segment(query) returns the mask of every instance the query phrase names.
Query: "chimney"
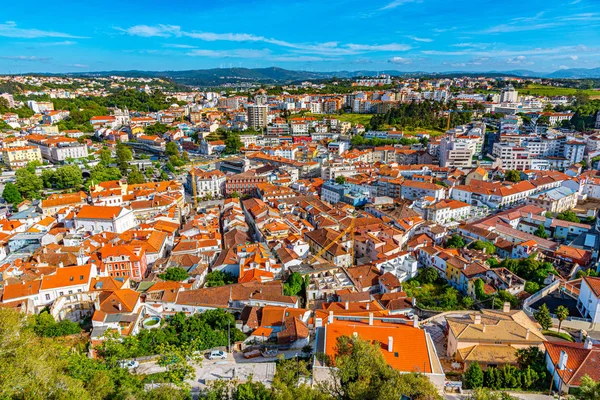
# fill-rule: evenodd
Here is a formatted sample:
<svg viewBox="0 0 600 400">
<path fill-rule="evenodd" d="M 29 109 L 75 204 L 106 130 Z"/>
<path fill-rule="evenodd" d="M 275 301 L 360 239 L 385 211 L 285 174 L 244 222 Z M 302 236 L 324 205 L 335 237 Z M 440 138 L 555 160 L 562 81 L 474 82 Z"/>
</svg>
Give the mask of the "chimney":
<svg viewBox="0 0 600 400">
<path fill-rule="evenodd" d="M 120 301 L 118 304 L 118 308 L 120 312 L 122 309 L 122 305 Z"/>
<path fill-rule="evenodd" d="M 509 302 L 504 302 L 503 307 L 503 313 L 507 313 L 511 311 L 510 310 L 511 307 Z"/>
<path fill-rule="evenodd" d="M 414 296 L 412 299 L 412 307 L 415 307 L 417 302 L 416 303 L 416 299 Z"/>
<path fill-rule="evenodd" d="M 372 326 L 374 321 L 374 318 L 373 313 L 369 313 L 369 325 Z"/>
<path fill-rule="evenodd" d="M 345 302 L 345 310 L 349 310 L 349 302 L 347 299 Z"/>
<path fill-rule="evenodd" d="M 390 336 L 388 338 L 388 350 L 389 352 L 393 352 L 393 338 L 394 337 Z"/>
<path fill-rule="evenodd" d="M 561 351 L 560 353 L 558 365 L 558 369 L 562 371 L 563 371 L 566 369 L 566 365 L 568 360 L 568 355 L 565 351 Z"/>
<path fill-rule="evenodd" d="M 525 335 L 525 340 L 529 340 L 530 334 L 530 328 L 528 328 Z"/>
<path fill-rule="evenodd" d="M 474 316 L 474 324 L 477 325 L 481 324 L 481 316 L 482 315 L 478 314 Z"/>
<path fill-rule="evenodd" d="M 419 327 L 419 320 L 417 315 L 414 315 L 413 318 L 413 327 L 418 329 Z"/>
<path fill-rule="evenodd" d="M 485 333 L 486 331 L 486 324 L 484 324 L 486 323 L 482 324 L 482 332 Z"/>
<path fill-rule="evenodd" d="M 333 311 L 330 311 L 329 313 L 328 320 L 328 324 L 330 324 L 334 322 L 334 315 Z"/>
<path fill-rule="evenodd" d="M 370 310 L 370 303 L 367 303 L 366 306 L 366 310 Z"/>
<path fill-rule="evenodd" d="M 593 341 L 592 340 L 589 336 L 585 338 L 584 345 L 584 349 L 588 349 L 588 350 L 592 349 L 593 345 Z"/>
</svg>

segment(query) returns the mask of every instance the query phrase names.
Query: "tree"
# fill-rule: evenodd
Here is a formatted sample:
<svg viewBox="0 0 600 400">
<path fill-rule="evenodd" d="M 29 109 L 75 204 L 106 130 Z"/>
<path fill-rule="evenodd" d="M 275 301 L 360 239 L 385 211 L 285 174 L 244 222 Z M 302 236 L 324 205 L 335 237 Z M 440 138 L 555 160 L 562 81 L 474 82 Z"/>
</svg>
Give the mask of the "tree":
<svg viewBox="0 0 600 400">
<path fill-rule="evenodd" d="M 459 235 L 454 234 L 451 238 L 446 241 L 446 248 L 461 248 L 465 247 L 465 244 L 463 238 Z"/>
<path fill-rule="evenodd" d="M 548 234 L 546 232 L 545 228 L 543 224 L 540 224 L 534 233 L 534 235 L 543 239 L 547 239 L 548 238 Z"/>
<path fill-rule="evenodd" d="M 3 191 L 2 196 L 7 203 L 14 204 L 18 204 L 22 202 L 23 198 L 16 185 L 10 182 L 8 182 L 5 186 Z"/>
<path fill-rule="evenodd" d="M 333 361 L 336 367 L 332 371 L 333 377 L 332 381 L 323 385 L 320 389 L 336 398 L 349 400 L 368 399 L 377 399 L 384 400 L 399 399 L 404 395 L 415 400 L 430 399 L 439 399 L 440 397 L 435 387 L 426 376 L 418 374 L 402 374 L 398 371 L 390 368 L 384 358 L 379 343 L 372 344 L 357 337 L 342 336 L 337 339 L 336 354 Z"/>
<path fill-rule="evenodd" d="M 560 220 L 563 220 L 576 223 L 581 223 L 580 218 L 577 217 L 576 213 L 570 210 L 566 210 L 562 212 L 558 214 L 557 214 L 556 218 Z"/>
<path fill-rule="evenodd" d="M 239 198 L 240 196 L 239 192 L 235 191 L 231 193 L 230 196 L 232 198 Z"/>
<path fill-rule="evenodd" d="M 235 133 L 230 133 L 226 139 L 225 142 L 225 146 L 224 153 L 227 154 L 236 154 L 238 153 L 240 148 L 244 146 L 241 140 L 239 135 Z"/>
<path fill-rule="evenodd" d="M 525 291 L 528 293 L 533 294 L 540 290 L 540 285 L 536 282 L 531 281 L 527 281 L 525 285 Z"/>
<path fill-rule="evenodd" d="M 169 156 L 178 156 L 179 158 L 180 154 L 179 149 L 176 143 L 171 141 L 166 144 L 165 151 L 165 155 Z"/>
<path fill-rule="evenodd" d="M 43 187 L 43 182 L 41 178 L 27 168 L 22 168 L 16 171 L 16 179 L 15 184 L 18 190 L 24 198 L 30 199 L 40 197 L 40 192 Z"/>
<path fill-rule="evenodd" d="M 341 185 L 345 184 L 346 182 L 346 177 L 341 175 L 335 178 L 335 182 Z"/>
<path fill-rule="evenodd" d="M 288 278 L 286 282 L 283 287 L 284 295 L 291 296 L 296 296 L 301 294 L 305 289 L 304 280 L 301 274 L 297 272 L 293 272 Z"/>
<path fill-rule="evenodd" d="M 235 277 L 229 273 L 218 270 L 215 270 L 207 274 L 205 284 L 206 287 L 212 287 L 221 286 L 233 283 L 237 281 Z"/>
<path fill-rule="evenodd" d="M 562 305 L 560 305 L 556 308 L 555 313 L 556 316 L 559 321 L 558 331 L 559 333 L 562 325 L 562 322 L 567 319 L 569 315 L 569 311 L 568 308 Z"/>
<path fill-rule="evenodd" d="M 128 184 L 141 184 L 146 182 L 146 179 L 144 175 L 139 169 L 134 167 L 132 170 L 128 175 L 127 180 Z"/>
<path fill-rule="evenodd" d="M 158 351 L 160 355 L 157 362 L 158 365 L 166 368 L 169 382 L 179 384 L 183 384 L 186 380 L 194 377 L 195 373 L 195 369 L 188 364 L 187 359 L 189 356 L 182 348 L 171 344 L 163 344 L 159 346 Z"/>
<path fill-rule="evenodd" d="M 505 180 L 516 183 L 521 181 L 521 179 L 520 172 L 516 170 L 508 170 L 505 175 Z"/>
<path fill-rule="evenodd" d="M 160 278 L 169 281 L 183 281 L 187 279 L 189 275 L 185 269 L 180 267 L 168 267 L 165 273 L 159 275 Z"/>
<path fill-rule="evenodd" d="M 580 400 L 600 400 L 600 383 L 593 380 L 590 376 L 586 374 L 582 377 L 578 396 L 575 397 Z"/>
<path fill-rule="evenodd" d="M 534 313 L 534 317 L 537 322 L 541 325 L 544 330 L 548 330 L 552 325 L 552 322 L 551 315 L 548 308 L 546 304 L 542 304 L 538 310 Z"/>
<path fill-rule="evenodd" d="M 463 381 L 467 389 L 472 389 L 479 388 L 483 386 L 484 379 L 484 375 L 482 370 L 480 366 L 477 362 L 472 362 L 469 366 L 463 376 Z"/>
<path fill-rule="evenodd" d="M 113 161 L 112 156 L 112 151 L 107 148 L 103 148 L 99 153 L 100 162 L 107 166 Z"/>
<path fill-rule="evenodd" d="M 485 252 L 490 255 L 495 254 L 496 250 L 496 248 L 492 243 L 485 241 L 477 240 L 473 242 L 471 246 L 473 249 L 481 251 L 485 249 Z"/>
<path fill-rule="evenodd" d="M 132 152 L 130 148 L 126 145 L 122 143 L 118 143 L 117 146 L 116 151 L 116 155 L 117 161 L 119 164 L 126 163 L 132 160 L 133 158 Z"/>
<path fill-rule="evenodd" d="M 417 279 L 419 282 L 427 284 L 431 284 L 435 282 L 439 279 L 439 274 L 436 268 L 432 267 L 427 267 L 420 269 L 418 274 Z"/>
</svg>

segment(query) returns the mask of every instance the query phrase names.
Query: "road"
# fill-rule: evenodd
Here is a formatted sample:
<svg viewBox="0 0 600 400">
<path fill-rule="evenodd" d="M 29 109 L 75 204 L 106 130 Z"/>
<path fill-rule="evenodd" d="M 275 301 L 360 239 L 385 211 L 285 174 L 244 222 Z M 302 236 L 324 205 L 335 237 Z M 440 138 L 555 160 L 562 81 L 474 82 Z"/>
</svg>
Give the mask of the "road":
<svg viewBox="0 0 600 400">
<path fill-rule="evenodd" d="M 555 397 L 542 394 L 534 393 L 525 393 L 513 392 L 505 391 L 510 395 L 516 398 L 523 400 L 551 400 Z M 469 398 L 471 394 L 467 393 L 460 394 L 454 393 L 444 393 L 443 395 L 444 399 L 451 400 L 465 400 Z"/>
</svg>

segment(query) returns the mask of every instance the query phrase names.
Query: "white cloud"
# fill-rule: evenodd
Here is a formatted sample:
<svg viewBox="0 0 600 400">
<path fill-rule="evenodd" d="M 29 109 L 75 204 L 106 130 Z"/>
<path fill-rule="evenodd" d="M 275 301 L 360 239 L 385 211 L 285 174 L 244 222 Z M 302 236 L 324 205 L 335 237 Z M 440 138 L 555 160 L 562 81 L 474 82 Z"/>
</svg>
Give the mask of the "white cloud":
<svg viewBox="0 0 600 400">
<path fill-rule="evenodd" d="M 408 45 L 395 43 L 383 44 L 341 44 L 337 42 L 327 42 L 311 44 L 297 43 L 245 33 L 237 33 L 189 32 L 182 30 L 178 25 L 167 25 L 161 24 L 155 26 L 141 25 L 137 25 L 126 29 L 116 28 L 115 29 L 133 36 L 148 37 L 187 37 L 211 42 L 216 41 L 221 41 L 255 43 L 264 43 L 292 49 L 293 52 L 331 56 L 352 55 L 368 52 L 405 51 L 412 48 Z M 186 44 L 179 48 L 188 48 Z M 170 47 L 176 47 L 171 44 Z"/>
<path fill-rule="evenodd" d="M 261 50 L 243 49 L 221 50 L 196 49 L 186 53 L 189 56 L 209 57 L 214 58 L 263 58 L 270 55 L 270 51 L 265 49 Z"/>
<path fill-rule="evenodd" d="M 66 66 L 77 68 L 87 68 L 90 66 L 86 64 L 81 64 L 75 63 L 77 64 L 69 64 Z"/>
<path fill-rule="evenodd" d="M 172 48 L 187 49 L 196 49 L 197 47 L 197 46 L 182 44 L 164 44 L 164 47 Z"/>
<path fill-rule="evenodd" d="M 126 29 L 114 28 L 133 36 L 148 37 L 160 37 L 181 36 L 181 30 L 179 26 L 175 25 L 168 25 L 160 24 L 155 26 L 143 25 L 136 25 Z"/>
<path fill-rule="evenodd" d="M 572 55 L 568 57 L 571 58 L 573 60 L 577 60 L 580 58 L 576 55 Z"/>
<path fill-rule="evenodd" d="M 47 57 L 28 56 L 24 56 L 22 55 L 20 56 L 1 56 L 0 58 L 3 59 L 18 61 L 22 61 L 41 62 L 45 62 L 50 60 L 53 58 Z"/>
<path fill-rule="evenodd" d="M 422 38 L 414 36 L 407 36 L 411 39 L 418 42 L 427 42 L 425 43 L 433 42 L 433 39 L 427 38 Z"/>
<path fill-rule="evenodd" d="M 400 6 L 407 4 L 416 2 L 420 2 L 421 1 L 413 0 L 394 0 L 380 8 L 379 11 L 394 9 Z"/>
<path fill-rule="evenodd" d="M 0 36 L 6 37 L 19 38 L 41 38 L 45 37 L 66 38 L 77 38 L 81 39 L 87 37 L 71 35 L 67 33 L 51 31 L 46 31 L 38 29 L 19 28 L 14 21 L 7 21 L 4 23 L 0 23 Z"/>
<path fill-rule="evenodd" d="M 563 65 L 562 65 L 557 68 L 561 70 L 565 69 L 569 69 L 570 67 Z"/>
<path fill-rule="evenodd" d="M 422 54 L 448 56 L 456 56 L 467 55 L 483 57 L 513 57 L 521 55 L 531 56 L 532 55 L 539 55 L 562 54 L 566 56 L 569 53 L 578 53 L 580 54 L 592 50 L 582 45 L 576 46 L 561 46 L 550 48 L 537 48 L 521 50 L 496 50 L 492 49 L 488 50 L 478 50 L 468 49 L 456 51 L 449 51 L 427 50 L 422 51 Z"/>
<path fill-rule="evenodd" d="M 523 56 L 524 55 L 520 55 L 518 56 L 512 57 L 507 59 L 506 61 L 508 64 L 527 65 L 531 65 L 535 64 L 533 62 L 528 60 L 527 57 Z"/>
<path fill-rule="evenodd" d="M 480 32 L 481 33 L 506 33 L 547 29 L 570 25 L 574 21 L 582 21 L 587 22 L 596 21 L 600 21 L 600 15 L 596 13 L 583 13 L 568 15 L 563 15 L 552 18 L 544 18 L 544 12 L 538 12 L 535 16 L 529 17 L 522 17 L 514 18 L 507 23 L 493 26 Z"/>
<path fill-rule="evenodd" d="M 390 63 L 395 64 L 407 65 L 412 63 L 414 61 L 411 59 L 400 57 L 393 57 L 387 61 Z"/>
</svg>

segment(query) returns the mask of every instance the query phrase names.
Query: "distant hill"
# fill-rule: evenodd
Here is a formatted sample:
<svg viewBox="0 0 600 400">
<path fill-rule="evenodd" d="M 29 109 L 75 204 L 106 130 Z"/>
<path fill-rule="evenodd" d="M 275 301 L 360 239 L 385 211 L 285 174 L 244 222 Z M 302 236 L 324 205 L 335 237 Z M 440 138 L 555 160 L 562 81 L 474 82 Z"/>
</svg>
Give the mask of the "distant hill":
<svg viewBox="0 0 600 400">
<path fill-rule="evenodd" d="M 290 70 L 275 67 L 268 68 L 221 68 L 175 71 L 142 71 L 138 70 L 122 71 L 108 71 L 66 74 L 49 74 L 47 75 L 93 76 L 105 76 L 116 75 L 130 77 L 168 78 L 180 84 L 196 86 L 217 86 L 225 84 L 248 83 L 281 84 L 298 83 L 304 81 L 318 81 L 330 79 L 334 77 L 341 78 L 353 78 L 363 76 L 375 76 L 379 74 L 386 74 L 394 76 L 416 77 L 423 76 L 444 77 L 467 76 L 483 76 L 490 77 L 507 76 L 541 78 L 573 79 L 590 78 L 600 78 L 600 68 L 588 69 L 577 68 L 573 69 L 564 69 L 549 73 L 544 73 L 526 70 L 497 71 L 481 72 L 464 71 L 428 72 L 419 71 L 411 72 L 406 72 L 394 70 L 370 71 L 365 70 L 351 71 L 318 72 Z"/>
</svg>

